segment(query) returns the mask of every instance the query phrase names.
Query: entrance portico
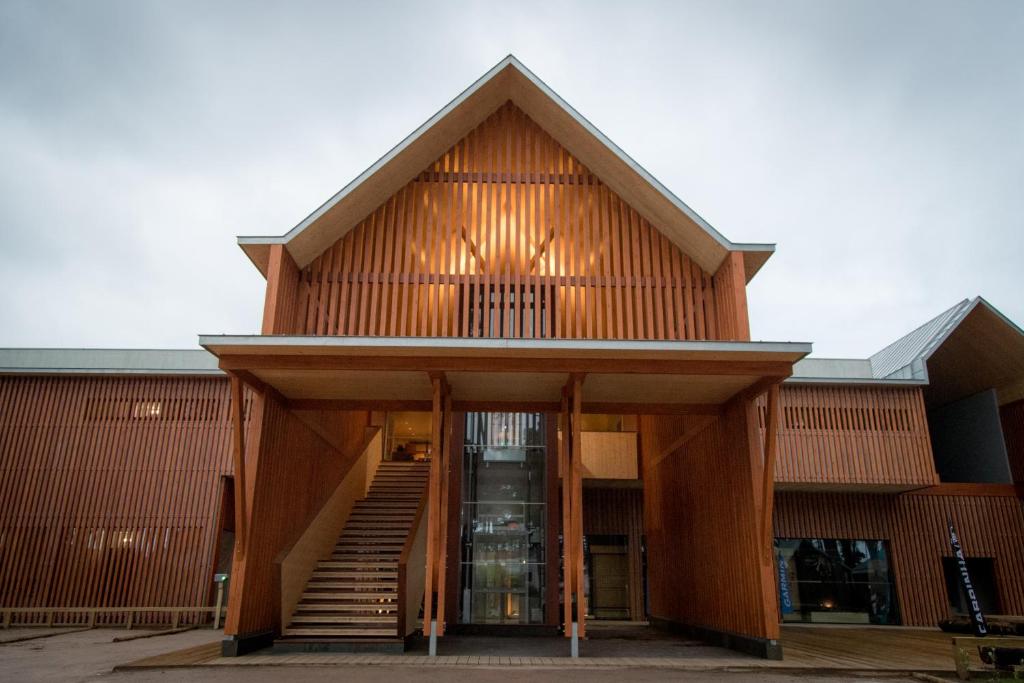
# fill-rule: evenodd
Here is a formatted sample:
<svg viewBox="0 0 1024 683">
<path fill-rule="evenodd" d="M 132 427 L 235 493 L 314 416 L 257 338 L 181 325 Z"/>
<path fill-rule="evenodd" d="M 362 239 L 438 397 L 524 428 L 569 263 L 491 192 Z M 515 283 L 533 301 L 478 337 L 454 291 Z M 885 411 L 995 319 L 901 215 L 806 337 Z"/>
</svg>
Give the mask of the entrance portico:
<svg viewBox="0 0 1024 683">
<path fill-rule="evenodd" d="M 452 503 L 462 455 L 453 448 L 452 417 L 474 412 L 544 413 L 555 430 L 547 457 L 557 457 L 561 492 L 550 521 L 547 601 L 558 603 L 558 567 L 561 563 L 561 610 L 546 609 L 547 621 L 571 636 L 574 623 L 581 638 L 586 636 L 584 599 L 581 418 L 584 413 L 641 414 L 648 433 L 640 436 L 645 489 L 673 459 L 693 456 L 679 452 L 693 434 L 718 424 L 730 431 L 729 440 L 704 452 L 701 467 L 732 488 L 733 500 L 720 503 L 752 544 L 748 559 L 740 559 L 758 577 L 755 602 L 728 607 L 736 621 L 717 622 L 675 611 L 679 597 L 702 589 L 701 582 L 714 580 L 692 569 L 689 577 L 664 556 L 652 553 L 648 557 L 652 615 L 668 625 L 690 627 L 703 634 L 725 633 L 733 645 L 769 656 L 777 635 L 769 542 L 763 519 L 770 519 L 772 468 L 766 468 L 754 401 L 788 376 L 794 362 L 808 353 L 809 345 L 794 343 L 744 342 L 471 339 L 254 336 L 205 336 L 200 343 L 219 358 L 220 366 L 263 398 L 291 412 L 345 413 L 416 410 L 432 412 L 431 474 L 428 487 L 423 618 L 423 634 L 441 636 L 458 618 L 447 609 L 448 576 L 460 558 L 451 556 L 461 526 Z M 645 502 L 645 531 L 653 542 L 669 530 L 685 528 L 699 517 L 672 520 L 678 501 L 664 500 L 664 515 L 653 499 Z M 236 478 L 240 501 L 258 485 L 242 476 Z M 663 586 L 667 575 L 673 575 L 679 596 L 665 596 Z M 669 440 L 663 425 L 689 425 Z M 260 477 L 259 453 L 249 453 L 247 463 L 256 463 L 253 476 Z M 709 557 L 726 549 L 706 547 L 700 551 Z M 244 573 L 231 589 L 245 592 Z M 689 538 L 670 539 L 675 546 L 687 546 Z M 557 538 L 560 531 L 564 540 L 560 559 Z M 716 598 L 728 604 L 728 594 Z"/>
</svg>

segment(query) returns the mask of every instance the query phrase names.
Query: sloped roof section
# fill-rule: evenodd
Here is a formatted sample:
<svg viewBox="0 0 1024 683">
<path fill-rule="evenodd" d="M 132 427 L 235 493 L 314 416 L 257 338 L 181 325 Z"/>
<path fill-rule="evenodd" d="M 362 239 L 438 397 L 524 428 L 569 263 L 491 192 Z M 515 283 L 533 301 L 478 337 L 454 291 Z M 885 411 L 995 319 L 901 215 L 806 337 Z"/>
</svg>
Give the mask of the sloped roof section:
<svg viewBox="0 0 1024 683">
<path fill-rule="evenodd" d="M 239 237 L 239 245 L 265 275 L 270 244 L 283 244 L 299 266 L 304 267 L 401 188 L 505 102 L 512 101 L 615 192 L 652 223 L 707 272 L 714 273 L 730 251 L 743 252 L 746 278 L 748 282 L 774 251 L 774 244 L 751 244 L 730 242 L 575 110 L 513 56 L 508 56 L 282 237 Z"/>
<path fill-rule="evenodd" d="M 963 318 L 974 304 L 969 298 L 963 300 L 871 356 L 870 360 L 874 376 L 880 378 L 923 378 L 915 374 L 923 371 L 923 363 L 935 348 Z"/>
<path fill-rule="evenodd" d="M 999 403 L 1003 404 L 1024 398 L 1024 331 L 982 297 L 962 301 L 871 357 L 872 369 L 876 377 L 890 379 L 926 379 L 925 400 L 930 405 L 941 405 L 991 389 L 996 391 Z"/>
</svg>

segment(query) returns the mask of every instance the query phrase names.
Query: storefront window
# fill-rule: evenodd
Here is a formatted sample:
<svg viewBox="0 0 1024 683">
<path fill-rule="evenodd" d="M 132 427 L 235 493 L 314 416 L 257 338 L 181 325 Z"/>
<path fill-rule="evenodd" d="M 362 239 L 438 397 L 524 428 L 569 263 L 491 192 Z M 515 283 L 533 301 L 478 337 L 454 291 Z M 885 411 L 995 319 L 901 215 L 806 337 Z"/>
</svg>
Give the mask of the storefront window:
<svg viewBox="0 0 1024 683">
<path fill-rule="evenodd" d="M 898 624 L 899 618 L 891 572 L 887 543 L 881 540 L 811 539 L 775 539 L 776 578 L 783 620 L 825 623 Z"/>
</svg>

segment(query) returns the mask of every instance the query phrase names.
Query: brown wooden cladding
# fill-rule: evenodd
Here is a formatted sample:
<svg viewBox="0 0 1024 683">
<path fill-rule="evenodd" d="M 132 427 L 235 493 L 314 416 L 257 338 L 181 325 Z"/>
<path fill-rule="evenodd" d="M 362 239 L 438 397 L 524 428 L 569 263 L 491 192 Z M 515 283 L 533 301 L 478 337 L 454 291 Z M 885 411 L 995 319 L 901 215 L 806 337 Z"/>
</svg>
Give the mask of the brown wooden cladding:
<svg viewBox="0 0 1024 683">
<path fill-rule="evenodd" d="M 322 434 L 317 421 L 290 411 L 272 394 L 256 394 L 252 402 L 252 411 L 246 432 L 245 449 L 247 526 L 250 530 L 243 547 L 236 549 L 225 630 L 227 635 L 242 635 L 280 630 L 280 581 L 276 561 L 281 551 L 293 544 L 309 524 L 364 450 L 371 435 L 370 414 L 361 410 L 334 413 L 330 442 Z M 340 450 L 331 443 L 343 444 Z"/>
<path fill-rule="evenodd" d="M 644 523 L 647 539 L 648 593 L 650 616 L 723 632 L 773 639 L 778 636 L 771 554 L 760 532 L 762 464 L 755 407 L 752 401 L 739 397 L 728 403 L 722 416 L 714 417 L 641 416 L 641 464 L 644 483 Z"/>
<path fill-rule="evenodd" d="M 1016 484 L 1024 486 L 1024 400 L 1020 400 L 1000 407 L 1000 414 L 1005 444 L 1013 480 Z"/>
<path fill-rule="evenodd" d="M 629 595 L 630 617 L 633 621 L 645 619 L 645 611 L 643 586 L 642 546 L 644 533 L 643 522 L 643 493 L 642 489 L 622 488 L 583 488 L 583 530 L 585 535 L 619 535 L 627 537 L 629 569 Z"/>
<path fill-rule="evenodd" d="M 955 524 L 967 556 L 995 558 L 996 579 L 1001 609 L 1006 614 L 1024 614 L 1024 509 L 1020 500 L 1011 495 L 922 495 L 913 493 L 897 495 L 782 492 L 776 494 L 774 513 L 775 537 L 790 538 L 880 539 L 889 541 L 900 611 L 904 625 L 933 626 L 949 615 L 941 558 L 951 556 L 946 521 L 948 515 Z M 986 487 L 974 485 L 980 492 Z M 969 490 L 970 484 L 958 488 Z"/>
<path fill-rule="evenodd" d="M 293 265 L 271 262 L 267 300 L 295 290 L 296 302 L 269 306 L 265 314 L 288 322 L 271 326 L 274 332 L 316 335 L 656 339 L 749 339 L 742 256 L 732 253 L 715 275 L 704 271 L 513 104 L 507 103 L 304 269 L 295 288 Z M 274 281 L 276 272 L 289 281 L 281 286 Z"/>
<path fill-rule="evenodd" d="M 848 484 L 913 487 L 937 484 L 921 388 L 783 384 L 780 394 L 782 409 L 775 474 L 776 484 Z M 762 432 L 764 427 L 765 400 L 758 401 Z"/>
<path fill-rule="evenodd" d="M 0 381 L 0 606 L 18 607 L 147 606 L 208 606 L 210 598 L 220 517 L 221 476 L 231 474 L 228 382 L 222 377 L 71 377 L 7 376 Z M 135 623 L 167 621 L 167 614 L 136 614 Z M 97 623 L 122 621 L 125 614 L 100 614 Z M 63 615 L 58 620 L 87 620 L 86 615 Z"/>
</svg>

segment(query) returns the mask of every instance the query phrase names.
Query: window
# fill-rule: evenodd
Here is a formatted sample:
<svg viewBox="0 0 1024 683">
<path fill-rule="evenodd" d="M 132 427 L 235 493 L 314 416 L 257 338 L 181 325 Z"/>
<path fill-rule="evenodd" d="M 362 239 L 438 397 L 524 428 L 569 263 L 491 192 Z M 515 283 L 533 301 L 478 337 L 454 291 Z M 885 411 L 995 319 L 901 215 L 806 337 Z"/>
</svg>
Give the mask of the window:
<svg viewBox="0 0 1024 683">
<path fill-rule="evenodd" d="M 895 590 L 891 575 L 887 543 L 882 540 L 862 540 L 806 538 L 806 539 L 775 539 L 776 575 L 783 621 L 826 623 L 899 624 Z"/>
</svg>

